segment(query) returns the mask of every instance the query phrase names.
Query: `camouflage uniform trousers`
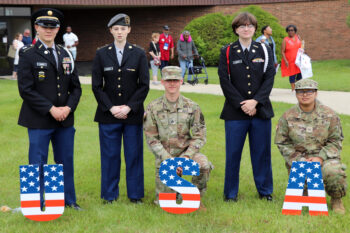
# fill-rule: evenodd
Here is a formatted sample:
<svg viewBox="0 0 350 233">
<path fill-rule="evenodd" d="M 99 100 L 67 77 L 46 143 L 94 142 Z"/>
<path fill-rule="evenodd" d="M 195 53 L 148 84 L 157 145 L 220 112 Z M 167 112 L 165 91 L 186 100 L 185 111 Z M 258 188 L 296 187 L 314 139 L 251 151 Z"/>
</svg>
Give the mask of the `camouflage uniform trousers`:
<svg viewBox="0 0 350 233">
<path fill-rule="evenodd" d="M 207 183 L 209 180 L 210 173 L 213 168 L 214 168 L 212 164 L 205 155 L 204 155 L 200 153 L 195 153 L 192 159 L 193 160 L 199 164 L 200 170 L 200 175 L 198 176 L 193 176 L 192 179 L 192 183 L 199 189 L 201 197 L 204 195 L 207 189 Z M 174 193 L 175 191 L 171 189 L 160 181 L 159 174 L 159 170 L 160 164 L 156 164 L 156 197 L 155 203 L 158 203 L 158 197 L 159 193 Z"/>
<path fill-rule="evenodd" d="M 333 198 L 341 198 L 345 196 L 346 194 L 347 185 L 346 178 L 347 177 L 345 172 L 346 168 L 346 165 L 341 163 L 339 159 L 331 159 L 324 161 L 322 165 L 322 174 L 325 187 L 327 194 Z M 291 167 L 287 163 L 286 162 L 286 166 L 288 170 L 288 175 L 290 172 Z M 307 161 L 302 158 L 300 161 Z M 305 188 L 308 186 L 305 186 L 304 191 L 305 194 Z"/>
</svg>

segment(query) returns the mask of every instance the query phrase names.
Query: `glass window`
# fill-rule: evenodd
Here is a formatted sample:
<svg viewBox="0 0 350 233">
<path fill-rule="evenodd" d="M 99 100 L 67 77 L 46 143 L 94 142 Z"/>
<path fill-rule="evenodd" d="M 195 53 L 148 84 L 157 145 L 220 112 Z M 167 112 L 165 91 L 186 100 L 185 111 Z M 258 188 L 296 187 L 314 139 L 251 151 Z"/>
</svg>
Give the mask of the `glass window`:
<svg viewBox="0 0 350 233">
<path fill-rule="evenodd" d="M 31 11 L 30 7 L 5 7 L 5 15 L 8 16 L 31 16 Z"/>
</svg>

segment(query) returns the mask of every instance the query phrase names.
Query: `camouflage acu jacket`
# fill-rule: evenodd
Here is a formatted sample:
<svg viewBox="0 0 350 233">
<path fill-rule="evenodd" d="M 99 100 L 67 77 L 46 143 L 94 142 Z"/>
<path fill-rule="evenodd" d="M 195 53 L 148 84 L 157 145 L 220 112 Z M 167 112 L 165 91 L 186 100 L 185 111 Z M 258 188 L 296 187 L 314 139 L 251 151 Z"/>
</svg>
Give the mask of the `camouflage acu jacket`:
<svg viewBox="0 0 350 233">
<path fill-rule="evenodd" d="M 292 161 L 298 161 L 303 158 L 315 157 L 319 157 L 324 160 L 337 158 L 340 159 L 340 154 L 342 147 L 343 136 L 340 119 L 333 110 L 317 101 L 314 111 L 310 113 L 303 112 L 298 105 L 294 106 L 283 114 L 278 123 L 276 132 L 275 141 L 282 155 L 288 164 L 291 165 Z"/>
<path fill-rule="evenodd" d="M 180 95 L 177 103 L 173 105 L 168 102 L 165 96 L 163 96 L 153 101 L 148 105 L 144 122 L 144 130 L 147 143 L 150 149 L 156 157 L 156 164 L 160 164 L 161 161 L 173 157 L 180 157 L 186 155 L 191 158 L 194 154 L 199 152 L 199 149 L 206 143 L 206 130 L 204 117 L 200 109 L 199 105 L 187 98 Z"/>
</svg>

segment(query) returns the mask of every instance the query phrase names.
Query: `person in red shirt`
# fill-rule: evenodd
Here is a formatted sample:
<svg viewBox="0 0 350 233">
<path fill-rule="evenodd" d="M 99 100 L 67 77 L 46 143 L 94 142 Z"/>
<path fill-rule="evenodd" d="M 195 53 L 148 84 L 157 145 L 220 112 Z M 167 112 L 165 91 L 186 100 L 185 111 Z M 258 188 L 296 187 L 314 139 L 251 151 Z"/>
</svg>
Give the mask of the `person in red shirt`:
<svg viewBox="0 0 350 233">
<path fill-rule="evenodd" d="M 169 60 L 174 58 L 174 45 L 172 36 L 169 33 L 169 26 L 167 25 L 166 24 L 163 28 L 163 32 L 160 36 L 159 40 L 159 44 L 161 53 L 161 62 L 160 69 L 164 68 L 164 67 L 168 66 Z"/>
</svg>

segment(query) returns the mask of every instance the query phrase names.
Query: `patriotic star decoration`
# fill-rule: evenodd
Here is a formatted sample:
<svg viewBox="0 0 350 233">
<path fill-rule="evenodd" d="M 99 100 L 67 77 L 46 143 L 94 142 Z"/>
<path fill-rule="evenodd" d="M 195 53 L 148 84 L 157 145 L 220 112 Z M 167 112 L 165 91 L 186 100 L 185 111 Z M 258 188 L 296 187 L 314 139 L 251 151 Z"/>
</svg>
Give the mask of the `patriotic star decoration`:
<svg viewBox="0 0 350 233">
<path fill-rule="evenodd" d="M 40 193 L 40 172 L 39 165 L 21 165 L 20 168 L 20 188 L 21 194 Z M 43 170 L 44 178 L 44 182 L 45 192 L 48 193 L 64 192 L 63 167 L 60 163 L 59 165 L 44 165 Z"/>
<path fill-rule="evenodd" d="M 321 167 L 319 162 L 293 162 L 291 170 L 291 174 L 289 179 L 288 186 L 287 188 L 292 189 L 303 189 L 306 181 L 308 185 L 308 189 L 323 190 L 324 190 Z"/>
<path fill-rule="evenodd" d="M 188 181 L 183 179 L 176 174 L 176 169 L 181 166 L 183 171 L 183 175 L 185 175 L 198 176 L 200 173 L 199 168 L 199 164 L 196 162 L 190 159 L 186 158 L 179 158 L 175 157 L 177 158 L 171 158 L 166 160 L 161 163 L 161 166 L 159 170 L 159 176 L 162 183 L 168 186 L 189 187 L 195 187 L 193 184 Z"/>
</svg>

